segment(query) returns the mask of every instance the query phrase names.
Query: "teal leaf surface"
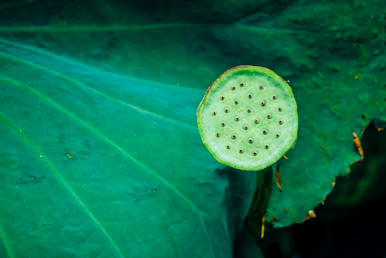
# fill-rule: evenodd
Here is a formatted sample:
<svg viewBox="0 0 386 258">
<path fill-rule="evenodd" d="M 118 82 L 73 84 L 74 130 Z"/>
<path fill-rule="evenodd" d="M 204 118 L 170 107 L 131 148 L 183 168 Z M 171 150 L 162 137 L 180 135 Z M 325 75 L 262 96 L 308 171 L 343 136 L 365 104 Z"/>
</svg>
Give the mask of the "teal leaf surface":
<svg viewBox="0 0 386 258">
<path fill-rule="evenodd" d="M 255 173 L 240 173 L 235 170 L 225 173 L 222 165 L 214 161 L 201 142 L 197 128 L 186 122 L 167 118 L 162 112 L 154 113 L 132 104 L 124 96 L 136 94 L 144 103 L 151 102 L 156 105 L 163 101 L 173 102 L 178 106 L 187 92 L 136 82 L 126 78 L 112 76 L 36 51 L 27 56 L 23 56 L 23 46 L 1 41 L 0 99 L 1 165 L 1 232 L 4 251 L 9 257 L 31 256 L 36 257 L 92 257 L 175 257 L 195 254 L 204 257 L 230 257 L 234 240 L 241 228 L 253 197 Z M 101 91 L 105 87 L 116 93 L 120 98 Z M 185 104 L 185 108 L 190 107 L 193 119 L 196 106 Z M 166 91 L 175 101 L 166 99 Z M 43 64 L 37 63 L 40 59 L 49 61 Z M 19 56 L 13 55 L 12 51 L 18 52 Z"/>
<path fill-rule="evenodd" d="M 9 26 L 3 26 L 0 41 L 0 187 L 0 257 L 228 257 L 232 257 L 234 243 L 243 226 L 243 221 L 248 212 L 256 184 L 256 175 L 227 168 L 214 160 L 201 141 L 196 124 L 196 109 L 205 91 L 158 82 L 152 78 L 145 78 L 105 71 L 97 66 L 64 52 L 83 44 L 79 51 L 86 52 L 96 46 L 92 27 L 78 28 L 72 32 L 80 36 L 71 39 L 72 45 L 54 47 L 57 51 L 42 48 L 42 44 L 55 44 L 49 40 Z M 39 1 L 25 6 L 16 16 L 20 15 L 18 22 L 4 15 L 16 6 L 1 9 L 1 23 L 30 25 L 33 20 L 28 15 L 22 19 L 24 10 L 32 15 L 39 11 L 39 19 L 46 15 L 60 18 L 48 6 L 52 3 Z M 69 40 L 65 32 L 51 30 L 50 35 L 59 40 Z M 114 58 L 128 58 L 124 51 Z M 111 37 L 104 30 L 99 36 Z"/>
</svg>

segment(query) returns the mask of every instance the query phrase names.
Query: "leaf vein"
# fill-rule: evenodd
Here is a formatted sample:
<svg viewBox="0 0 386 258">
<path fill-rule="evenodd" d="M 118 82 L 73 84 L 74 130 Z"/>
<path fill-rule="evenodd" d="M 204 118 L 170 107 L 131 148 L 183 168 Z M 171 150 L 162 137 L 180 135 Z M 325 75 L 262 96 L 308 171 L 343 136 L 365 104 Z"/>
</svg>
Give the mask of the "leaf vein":
<svg viewBox="0 0 386 258">
<path fill-rule="evenodd" d="M 5 231 L 3 229 L 1 223 L 0 225 L 0 237 L 4 245 L 5 249 L 7 253 L 10 258 L 14 258 L 14 256 L 12 252 L 11 248 L 7 239 Z"/>
<path fill-rule="evenodd" d="M 20 58 L 9 55 L 8 54 L 0 53 L 0 57 L 25 64 L 47 72 L 54 75 L 59 77 L 76 85 L 81 88 L 84 88 L 93 92 L 105 98 L 120 104 L 124 105 L 141 113 L 151 115 L 170 122 L 180 124 L 189 127 L 193 129 L 197 129 L 197 127 L 187 123 L 182 122 L 177 120 L 171 119 L 141 108 L 137 106 L 130 104 L 121 100 L 99 91 L 81 82 L 71 78 L 59 72 L 53 70 Z"/>
<path fill-rule="evenodd" d="M 2 39 L 0 37 L 0 42 L 16 47 L 24 49 L 47 56 L 53 58 L 58 59 L 67 63 L 87 69 L 93 71 L 97 73 L 104 74 L 107 76 L 113 77 L 129 81 L 135 82 L 144 83 L 165 87 L 177 89 L 184 89 L 194 91 L 201 94 L 204 90 L 188 87 L 180 87 L 170 84 L 166 83 L 162 83 L 149 80 L 141 79 L 134 77 L 130 76 L 126 76 L 114 73 L 88 66 L 82 63 L 76 63 L 72 60 L 64 57 L 53 54 L 49 52 L 38 49 L 21 44 Z"/>
<path fill-rule="evenodd" d="M 66 180 L 59 171 L 55 169 L 55 168 L 48 160 L 45 155 L 43 155 L 33 142 L 11 121 L 0 112 L 0 119 L 12 128 L 17 134 L 20 137 L 31 147 L 44 162 L 53 173 L 59 180 L 68 191 L 80 205 L 81 207 L 89 216 L 100 229 L 107 239 L 117 252 L 120 257 L 124 257 L 120 250 L 115 242 L 89 209 L 67 182 Z"/>
</svg>

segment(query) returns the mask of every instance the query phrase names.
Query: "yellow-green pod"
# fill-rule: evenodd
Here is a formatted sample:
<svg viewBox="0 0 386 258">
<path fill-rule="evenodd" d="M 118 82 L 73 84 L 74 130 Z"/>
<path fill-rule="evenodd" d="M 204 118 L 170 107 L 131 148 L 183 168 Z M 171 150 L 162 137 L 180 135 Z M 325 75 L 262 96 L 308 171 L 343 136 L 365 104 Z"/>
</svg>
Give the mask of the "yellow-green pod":
<svg viewBox="0 0 386 258">
<path fill-rule="evenodd" d="M 273 164 L 283 156 L 293 145 L 297 137 L 298 123 L 297 105 L 291 88 L 284 80 L 272 71 L 266 68 L 255 66 L 237 66 L 225 72 L 209 87 L 197 110 L 198 127 L 203 143 L 218 161 L 234 168 L 251 171 L 261 170 Z"/>
</svg>

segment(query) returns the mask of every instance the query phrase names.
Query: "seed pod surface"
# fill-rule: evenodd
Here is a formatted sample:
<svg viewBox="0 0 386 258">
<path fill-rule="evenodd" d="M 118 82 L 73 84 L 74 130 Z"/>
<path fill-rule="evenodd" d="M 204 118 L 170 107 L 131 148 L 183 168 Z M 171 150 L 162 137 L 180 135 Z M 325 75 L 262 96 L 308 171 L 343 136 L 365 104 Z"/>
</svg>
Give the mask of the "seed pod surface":
<svg viewBox="0 0 386 258">
<path fill-rule="evenodd" d="M 237 66 L 227 71 L 217 79 L 207 91 L 197 110 L 198 127 L 203 143 L 218 161 L 234 168 L 251 171 L 261 170 L 271 165 L 281 158 L 291 147 L 297 138 L 298 122 L 297 105 L 291 88 L 285 81 L 272 71 L 266 68 L 255 66 Z M 229 112 L 216 112 L 227 108 Z M 220 133 L 221 137 L 215 137 L 216 133 Z M 224 121 L 227 126 L 221 126 Z M 234 139 L 232 135 L 238 135 Z"/>
</svg>

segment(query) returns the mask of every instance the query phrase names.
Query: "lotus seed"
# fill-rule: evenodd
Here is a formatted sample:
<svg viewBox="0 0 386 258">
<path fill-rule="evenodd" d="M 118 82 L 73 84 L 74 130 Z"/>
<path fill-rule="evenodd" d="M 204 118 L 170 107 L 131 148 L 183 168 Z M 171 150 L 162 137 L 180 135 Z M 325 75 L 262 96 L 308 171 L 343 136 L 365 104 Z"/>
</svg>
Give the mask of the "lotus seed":
<svg viewBox="0 0 386 258">
<path fill-rule="evenodd" d="M 225 98 L 225 96 L 223 95 L 219 98 L 222 100 L 226 99 Z"/>
<path fill-rule="evenodd" d="M 238 122 L 239 121 L 239 117 L 235 117 L 235 121 Z"/>
<path fill-rule="evenodd" d="M 254 120 L 255 124 L 259 124 L 260 120 L 259 122 L 259 119 L 256 119 Z"/>
<path fill-rule="evenodd" d="M 230 149 L 230 145 L 228 143 L 226 146 L 227 149 Z"/>
<path fill-rule="evenodd" d="M 281 112 L 282 111 L 282 107 L 278 107 L 278 111 Z"/>
<path fill-rule="evenodd" d="M 248 93 L 248 97 L 250 100 L 253 96 L 251 93 Z"/>
<path fill-rule="evenodd" d="M 266 104 L 265 100 L 264 102 L 263 100 L 261 103 L 261 106 L 265 106 Z"/>
<path fill-rule="evenodd" d="M 251 108 L 248 108 L 247 111 L 249 114 L 251 112 Z"/>
<path fill-rule="evenodd" d="M 278 138 L 280 137 L 280 133 L 276 133 L 275 137 Z"/>
<path fill-rule="evenodd" d="M 217 112 L 215 111 L 213 111 L 212 114 L 214 116 L 216 116 Z"/>
<path fill-rule="evenodd" d="M 218 137 L 221 135 L 218 133 L 215 134 L 217 138 Z"/>
<path fill-rule="evenodd" d="M 275 94 L 273 94 L 272 97 L 273 100 L 276 100 L 277 99 L 277 95 Z"/>
<path fill-rule="evenodd" d="M 240 154 L 243 154 L 243 150 L 241 148 L 239 151 Z"/>
<path fill-rule="evenodd" d="M 221 121 L 221 126 L 225 127 L 226 123 L 223 121 L 222 123 Z"/>
<path fill-rule="evenodd" d="M 224 109 L 225 113 L 228 113 L 230 111 L 228 110 L 230 109 L 226 108 Z"/>
<path fill-rule="evenodd" d="M 266 144 L 265 147 L 265 149 L 269 149 L 270 145 L 268 144 Z"/>
<path fill-rule="evenodd" d="M 253 143 L 253 139 L 251 138 L 249 138 L 248 141 L 249 143 Z"/>
<path fill-rule="evenodd" d="M 259 153 L 256 151 L 254 151 L 253 154 L 255 156 Z"/>
<path fill-rule="evenodd" d="M 231 89 L 233 91 L 237 88 L 234 86 L 232 86 Z"/>
<path fill-rule="evenodd" d="M 239 104 L 239 100 L 237 99 L 235 99 L 234 102 L 236 105 Z"/>
<path fill-rule="evenodd" d="M 285 122 L 283 120 L 279 120 L 279 124 L 281 125 Z"/>
<path fill-rule="evenodd" d="M 272 118 L 272 114 L 267 114 L 267 118 L 270 119 Z"/>
<path fill-rule="evenodd" d="M 264 89 L 264 85 L 260 84 L 259 87 L 260 90 L 263 90 Z"/>
<path fill-rule="evenodd" d="M 248 125 L 244 125 L 243 129 L 244 128 L 246 130 L 249 128 Z"/>
<path fill-rule="evenodd" d="M 263 131 L 263 135 L 264 133 L 266 135 L 268 132 L 267 128 L 266 130 L 265 128 Z"/>
<path fill-rule="evenodd" d="M 245 82 L 241 82 L 240 84 L 240 88 L 241 87 L 245 86 Z"/>
<path fill-rule="evenodd" d="M 232 139 L 236 139 L 236 135 L 234 133 L 232 136 Z"/>
</svg>

